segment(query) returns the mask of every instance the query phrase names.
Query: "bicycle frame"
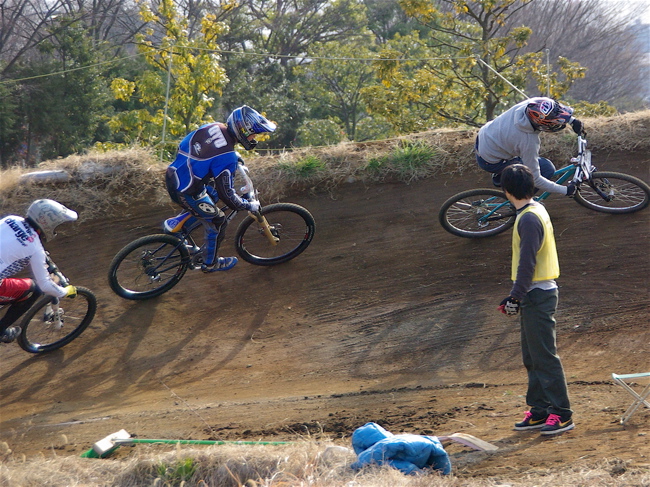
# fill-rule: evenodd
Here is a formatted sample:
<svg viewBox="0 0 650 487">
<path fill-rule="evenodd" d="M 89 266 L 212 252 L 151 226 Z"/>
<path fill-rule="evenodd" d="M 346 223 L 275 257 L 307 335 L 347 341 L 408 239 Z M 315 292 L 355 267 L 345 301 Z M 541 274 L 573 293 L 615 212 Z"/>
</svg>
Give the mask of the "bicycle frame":
<svg viewBox="0 0 650 487">
<path fill-rule="evenodd" d="M 51 303 L 47 305 L 46 312 L 51 313 L 53 317 L 52 321 L 55 328 L 60 330 L 63 326 L 63 322 L 61 318 L 61 312 L 59 307 L 60 299 L 58 298 L 52 298 Z M 49 253 L 46 253 L 46 260 L 49 273 L 57 277 L 60 285 L 64 287 L 68 285 L 69 283 L 68 279 L 62 274 L 56 265 L 49 256 Z"/>
<path fill-rule="evenodd" d="M 587 143 L 586 139 L 579 135 L 578 138 L 578 155 L 570 160 L 571 164 L 559 169 L 555 171 L 552 177 L 556 178 L 556 184 L 563 184 L 570 180 L 576 184 L 591 180 L 591 175 L 596 169 L 591 162 L 591 151 L 587 149 Z M 510 205 L 509 201 L 493 205 L 490 211 L 478 219 L 480 226 L 482 222 L 488 222 L 495 219 L 501 219 L 504 215 L 498 215 L 494 217 L 495 213 Z M 534 201 L 542 201 L 548 198 L 552 193 L 544 191 L 541 195 L 534 197 Z M 604 194 L 596 188 L 594 188 L 605 200 L 609 201 L 608 196 Z M 480 202 L 484 205 L 490 206 L 489 199 Z"/>
<path fill-rule="evenodd" d="M 190 234 L 203 224 L 197 218 L 196 221 L 189 225 L 184 225 L 181 232 L 177 236 L 179 239 L 179 244 L 166 255 L 157 258 L 161 263 L 169 262 L 169 258 L 176 249 L 182 245 L 185 245 L 189 252 L 191 261 L 189 266 L 195 268 L 201 264 L 196 261 L 197 257 L 201 257 L 201 248 Z M 258 198 L 258 194 L 249 175 L 249 170 L 243 163 L 241 158 L 236 172 L 243 178 L 245 184 L 240 188 L 240 192 L 250 201 L 259 202 Z M 270 244 L 276 246 L 280 239 L 274 235 L 268 222 L 261 212 L 247 212 L 253 216 L 261 227 Z M 230 223 L 240 211 L 224 206 L 219 209 L 225 214 L 226 222 Z M 156 266 L 150 270 L 157 275 L 175 267 L 173 263 L 168 267 L 161 269 Z"/>
<path fill-rule="evenodd" d="M 48 273 L 55 276 L 58 280 L 58 284 L 65 288 L 69 283 L 68 279 L 62 274 L 56 265 L 49 256 L 49 252 L 46 252 L 46 261 Z M 46 309 L 46 312 L 52 313 L 54 326 L 59 330 L 63 325 L 61 318 L 61 314 L 59 311 L 59 298 L 52 297 L 51 302 Z M 4 303 L 0 304 L 0 311 L 14 303 L 14 301 Z M 26 313 L 29 310 L 25 310 Z"/>
</svg>

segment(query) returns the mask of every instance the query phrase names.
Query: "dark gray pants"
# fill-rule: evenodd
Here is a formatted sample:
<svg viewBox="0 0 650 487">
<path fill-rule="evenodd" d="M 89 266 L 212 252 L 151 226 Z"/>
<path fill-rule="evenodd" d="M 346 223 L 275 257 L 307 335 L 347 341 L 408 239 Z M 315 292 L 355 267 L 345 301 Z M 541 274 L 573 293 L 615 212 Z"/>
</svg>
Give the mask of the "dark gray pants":
<svg viewBox="0 0 650 487">
<path fill-rule="evenodd" d="M 571 417 L 572 413 L 569 400 L 566 381 L 561 361 L 557 353 L 555 320 L 554 315 L 556 311 L 558 300 L 558 289 L 550 290 L 532 289 L 523 299 L 521 303 L 521 342 L 523 362 L 528 372 L 528 387 L 526 400 L 531 409 L 531 413 L 536 417 L 545 416 L 549 414 L 556 414 L 561 416 L 563 421 Z"/>
</svg>

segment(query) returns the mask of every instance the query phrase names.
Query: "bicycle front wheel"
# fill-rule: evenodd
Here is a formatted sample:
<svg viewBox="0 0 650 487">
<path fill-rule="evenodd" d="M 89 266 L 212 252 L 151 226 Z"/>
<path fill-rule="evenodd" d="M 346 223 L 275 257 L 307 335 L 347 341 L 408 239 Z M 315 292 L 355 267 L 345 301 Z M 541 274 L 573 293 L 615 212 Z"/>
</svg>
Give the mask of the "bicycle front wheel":
<svg viewBox="0 0 650 487">
<path fill-rule="evenodd" d="M 593 173 L 590 181 L 581 185 L 574 198 L 580 205 L 599 212 L 615 214 L 633 213 L 646 208 L 650 202 L 650 187 L 643 181 L 635 177 L 621 173 L 597 171 Z"/>
<path fill-rule="evenodd" d="M 58 307 L 55 303 L 57 299 L 50 296 L 43 297 L 26 313 L 21 324 L 22 331 L 17 340 L 20 347 L 29 353 L 40 353 L 49 352 L 61 348 L 79 336 L 93 320 L 96 310 L 96 298 L 91 290 L 81 287 L 77 287 L 77 295 L 73 298 L 66 297 L 59 300 Z"/>
<path fill-rule="evenodd" d="M 181 240 L 171 235 L 158 234 L 143 237 L 132 242 L 117 253 L 109 267 L 108 279 L 111 289 L 120 297 L 132 300 L 143 300 L 158 296 L 168 291 L 180 281 L 189 266 L 190 259 L 188 250 Z"/>
<path fill-rule="evenodd" d="M 246 261 L 252 264 L 264 266 L 274 265 L 286 262 L 296 257 L 308 247 L 314 235 L 315 229 L 315 220 L 308 210 L 296 204 L 290 203 L 277 203 L 263 207 L 260 211 L 268 222 L 271 235 L 276 242 L 272 242 L 269 236 L 253 216 L 249 215 L 240 223 L 235 236 L 235 247 L 239 255 Z"/>
<path fill-rule="evenodd" d="M 439 211 L 439 221 L 443 228 L 454 235 L 467 238 L 478 238 L 492 236 L 503 232 L 513 226 L 516 218 L 516 213 L 503 192 L 491 189 L 475 189 L 456 194 L 443 203 Z"/>
</svg>

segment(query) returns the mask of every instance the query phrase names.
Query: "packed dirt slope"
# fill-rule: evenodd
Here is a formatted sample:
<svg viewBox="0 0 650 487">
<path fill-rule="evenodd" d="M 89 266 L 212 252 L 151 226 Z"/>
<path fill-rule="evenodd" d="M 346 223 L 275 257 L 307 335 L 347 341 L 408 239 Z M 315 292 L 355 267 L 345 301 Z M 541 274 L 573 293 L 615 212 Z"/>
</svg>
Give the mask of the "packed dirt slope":
<svg viewBox="0 0 650 487">
<path fill-rule="evenodd" d="M 74 283 L 94 289 L 100 303 L 95 321 L 81 337 L 63 349 L 45 356 L 31 356 L 15 345 L 0 347 L 0 437 L 16 455 L 78 455 L 104 436 L 123 428 L 141 438 L 253 440 L 264 439 L 333 438 L 347 447 L 352 430 L 371 420 L 380 423 L 390 431 L 440 435 L 464 431 L 501 447 L 496 454 L 478 454 L 463 447 L 449 446 L 458 475 L 510 475 L 572 463 L 619 459 L 637 466 L 650 466 L 650 410 L 644 408 L 623 428 L 617 422 L 632 398 L 611 382 L 611 374 L 650 371 L 649 276 L 650 208 L 636 214 L 615 216 L 590 211 L 563 197 L 555 196 L 546 201 L 555 226 L 562 269 L 557 337 L 575 410 L 576 429 L 557 438 L 542 440 L 537 433 L 515 433 L 511 426 L 524 412 L 525 375 L 519 354 L 517 321 L 496 312 L 496 305 L 509 292 L 510 232 L 489 239 L 465 240 L 446 233 L 436 221 L 441 202 L 456 192 L 489 184 L 485 173 L 461 177 L 440 177 L 409 184 L 345 185 L 325 194 L 295 194 L 284 199 L 308 207 L 318 223 L 313 244 L 296 260 L 274 268 L 256 267 L 243 262 L 227 273 L 188 273 L 178 286 L 161 297 L 144 302 L 128 302 L 113 295 L 105 281 L 109 262 L 120 248 L 138 236 L 156 232 L 161 221 L 174 213 L 173 207 L 133 203 L 117 219 L 76 223 L 50 244 L 51 255 Z M 601 169 L 623 171 L 649 181 L 650 157 L 645 153 L 596 154 Z M 221 253 L 235 255 L 229 238 Z"/>
</svg>

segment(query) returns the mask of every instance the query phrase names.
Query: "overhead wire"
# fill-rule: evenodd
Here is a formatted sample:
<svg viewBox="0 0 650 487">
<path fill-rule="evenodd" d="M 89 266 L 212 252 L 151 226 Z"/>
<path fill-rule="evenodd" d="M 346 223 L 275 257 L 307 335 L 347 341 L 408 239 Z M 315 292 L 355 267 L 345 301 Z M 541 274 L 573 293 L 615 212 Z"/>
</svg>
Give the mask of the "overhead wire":
<svg viewBox="0 0 650 487">
<path fill-rule="evenodd" d="M 286 55 L 271 53 L 249 52 L 227 50 L 213 49 L 189 46 L 174 46 L 174 49 L 162 48 L 153 48 L 163 53 L 169 53 L 176 49 L 183 49 L 202 50 L 222 54 L 232 54 L 248 56 L 264 57 L 278 59 L 302 59 L 332 61 L 360 61 L 365 62 L 388 61 L 404 61 L 402 62 L 465 60 L 473 58 L 473 56 L 453 57 L 434 57 L 412 58 L 389 58 L 380 56 L 371 58 L 363 57 L 339 57 Z M 144 53 L 138 53 L 113 59 L 53 72 L 26 77 L 1 80 L 0 84 L 4 84 L 17 83 L 52 76 L 63 75 L 68 73 L 114 63 L 144 55 Z"/>
</svg>

